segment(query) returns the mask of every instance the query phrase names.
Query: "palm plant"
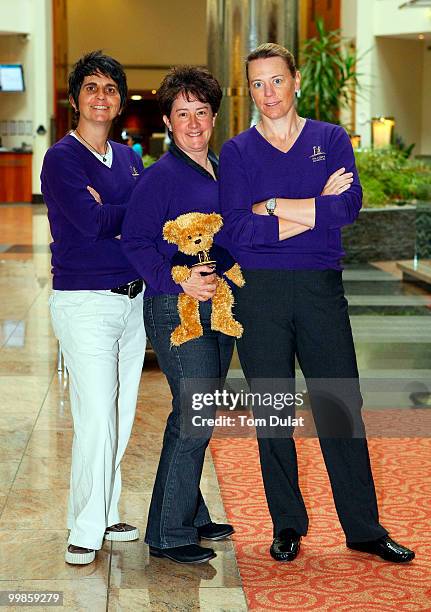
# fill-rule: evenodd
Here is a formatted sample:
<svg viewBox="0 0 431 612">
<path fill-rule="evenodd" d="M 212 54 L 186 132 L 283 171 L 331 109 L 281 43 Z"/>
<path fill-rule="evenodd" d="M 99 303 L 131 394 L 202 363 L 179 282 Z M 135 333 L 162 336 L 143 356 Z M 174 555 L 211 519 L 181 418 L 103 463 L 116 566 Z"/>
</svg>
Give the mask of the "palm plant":
<svg viewBox="0 0 431 612">
<path fill-rule="evenodd" d="M 323 20 L 319 17 L 316 22 L 317 36 L 307 40 L 303 43 L 300 55 L 302 80 L 301 85 L 301 97 L 298 104 L 299 113 L 304 116 L 323 121 L 334 123 L 339 123 L 339 113 L 342 108 L 350 106 L 354 98 L 355 92 L 359 87 L 358 80 L 359 74 L 356 69 L 358 58 L 355 50 L 347 46 L 339 30 L 326 31 Z"/>
</svg>

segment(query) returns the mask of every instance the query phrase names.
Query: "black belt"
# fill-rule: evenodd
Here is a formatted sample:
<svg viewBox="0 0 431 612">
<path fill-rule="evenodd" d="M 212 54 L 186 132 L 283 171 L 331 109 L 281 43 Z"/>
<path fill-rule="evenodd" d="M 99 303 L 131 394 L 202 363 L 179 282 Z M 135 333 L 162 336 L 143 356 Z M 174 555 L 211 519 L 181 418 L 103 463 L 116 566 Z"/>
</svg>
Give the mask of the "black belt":
<svg viewBox="0 0 431 612">
<path fill-rule="evenodd" d="M 110 291 L 118 294 L 127 295 L 130 299 L 134 298 L 142 292 L 143 288 L 143 280 L 136 280 L 131 282 L 113 289 Z"/>
</svg>

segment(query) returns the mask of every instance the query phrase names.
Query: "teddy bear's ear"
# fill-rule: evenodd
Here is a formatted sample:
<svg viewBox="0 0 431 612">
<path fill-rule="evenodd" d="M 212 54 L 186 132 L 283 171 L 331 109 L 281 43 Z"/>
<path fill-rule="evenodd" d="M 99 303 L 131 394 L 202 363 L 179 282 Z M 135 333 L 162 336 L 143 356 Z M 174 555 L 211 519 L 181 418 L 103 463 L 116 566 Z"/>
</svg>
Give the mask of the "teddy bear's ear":
<svg viewBox="0 0 431 612">
<path fill-rule="evenodd" d="M 212 213 L 207 215 L 208 219 L 208 225 L 211 230 L 214 234 L 218 232 L 221 228 L 223 225 L 223 221 L 221 215 L 220 215 L 216 213 Z"/>
<path fill-rule="evenodd" d="M 167 221 L 164 225 L 163 230 L 163 235 L 165 239 L 166 240 L 171 243 L 177 243 L 178 233 L 178 227 L 176 221 L 172 220 L 171 221 Z"/>
</svg>

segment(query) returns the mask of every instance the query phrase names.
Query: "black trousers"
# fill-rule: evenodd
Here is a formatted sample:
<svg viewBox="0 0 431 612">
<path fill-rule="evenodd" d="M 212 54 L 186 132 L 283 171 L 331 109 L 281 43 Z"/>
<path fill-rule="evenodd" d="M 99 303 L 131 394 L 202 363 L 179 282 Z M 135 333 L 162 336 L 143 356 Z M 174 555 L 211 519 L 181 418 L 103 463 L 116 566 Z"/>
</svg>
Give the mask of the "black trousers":
<svg viewBox="0 0 431 612">
<path fill-rule="evenodd" d="M 244 274 L 246 281 L 245 287 L 236 291 L 236 317 L 244 326 L 244 335 L 237 343 L 240 362 L 250 387 L 255 387 L 258 380 L 293 379 L 295 375 L 295 354 L 309 387 L 310 379 L 343 379 L 341 386 L 346 383 L 350 400 L 350 416 L 352 420 L 352 436 L 328 437 L 322 411 L 328 410 L 328 402 L 315 402 L 311 396 L 311 407 L 339 519 L 348 541 L 356 542 L 376 539 L 388 533 L 379 523 L 377 503 L 364 427 L 360 413 L 362 407 L 356 358 L 341 273 L 335 270 L 246 270 Z M 274 536 L 289 526 L 304 536 L 308 528 L 308 517 L 299 485 L 295 443 L 292 437 L 258 436 L 259 453 L 266 496 L 274 527 Z"/>
</svg>

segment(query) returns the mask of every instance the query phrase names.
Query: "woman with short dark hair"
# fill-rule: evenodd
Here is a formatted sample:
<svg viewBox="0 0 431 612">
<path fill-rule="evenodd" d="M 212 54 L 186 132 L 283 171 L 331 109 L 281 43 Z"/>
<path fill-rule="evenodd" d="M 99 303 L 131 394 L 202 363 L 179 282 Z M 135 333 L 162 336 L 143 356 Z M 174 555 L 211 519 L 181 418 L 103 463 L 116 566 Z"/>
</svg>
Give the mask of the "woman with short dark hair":
<svg viewBox="0 0 431 612">
<path fill-rule="evenodd" d="M 146 172 L 133 194 L 122 229 L 123 245 L 132 263 L 145 280 L 144 318 L 147 332 L 161 368 L 168 380 L 172 394 L 172 411 L 167 420 L 160 460 L 150 507 L 145 541 L 150 545 L 150 555 L 164 557 L 179 563 L 203 563 L 216 556 L 213 550 L 199 545 L 199 539 L 214 541 L 226 538 L 234 531 L 231 525 L 213 523 L 199 487 L 205 453 L 211 434 L 209 427 L 193 433 L 184 423 L 189 405 L 183 393 L 188 383 L 213 390 L 214 381 L 223 380 L 227 374 L 234 346 L 233 338 L 220 332 L 211 330 L 211 299 L 215 292 L 214 269 L 209 266 L 194 267 L 189 279 L 179 284 L 171 280 L 172 258 L 177 251 L 177 247 L 164 240 L 162 232 L 165 222 L 188 212 L 212 213 L 219 211 L 217 174 L 218 160 L 208 147 L 222 95 L 218 82 L 206 69 L 190 66 L 172 68 L 157 91 L 163 118 L 172 139 L 168 152 Z M 176 346 L 171 344 L 171 335 L 180 322 L 178 312 L 178 295 L 182 292 L 199 300 L 203 336 Z M 218 233 L 215 240 L 224 242 Z"/>
<path fill-rule="evenodd" d="M 128 541 L 139 538 L 138 528 L 120 522 L 118 506 L 121 489 L 120 463 L 130 436 L 145 351 L 145 333 L 142 314 L 142 296 L 143 282 L 122 251 L 119 237 L 127 203 L 143 170 L 142 161 L 129 147 L 107 140 L 112 123 L 121 112 L 127 99 L 126 76 L 120 64 L 114 59 L 97 51 L 83 56 L 75 65 L 69 77 L 69 99 L 76 113 L 77 128 L 47 150 L 42 169 L 42 191 L 47 205 L 52 237 L 53 292 L 50 299 L 52 323 L 61 348 L 69 375 L 70 400 L 74 426 L 70 488 L 67 523 L 70 532 L 65 559 L 70 564 L 86 564 L 95 560 L 95 551 L 102 547 L 103 540 Z"/>
</svg>

